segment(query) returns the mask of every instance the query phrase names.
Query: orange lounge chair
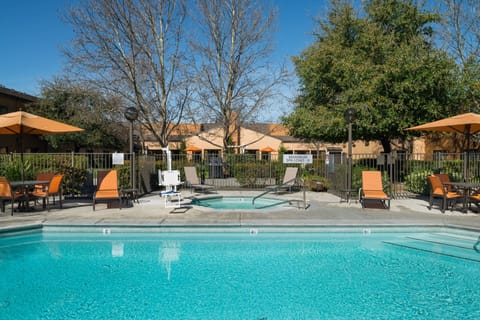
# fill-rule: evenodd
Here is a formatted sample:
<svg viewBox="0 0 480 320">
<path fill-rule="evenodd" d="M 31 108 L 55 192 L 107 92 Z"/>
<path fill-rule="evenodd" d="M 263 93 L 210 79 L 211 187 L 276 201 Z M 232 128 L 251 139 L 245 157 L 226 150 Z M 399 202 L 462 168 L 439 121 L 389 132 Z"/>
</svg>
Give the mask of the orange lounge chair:
<svg viewBox="0 0 480 320">
<path fill-rule="evenodd" d="M 11 214 L 13 217 L 14 207 L 14 203 L 16 202 L 25 201 L 24 194 L 20 192 L 13 192 L 12 188 L 9 181 L 6 177 L 0 177 L 0 191 L 1 211 L 5 213 L 5 203 L 10 201 L 11 205 Z"/>
<path fill-rule="evenodd" d="M 38 189 L 36 185 L 35 189 L 28 195 L 36 199 L 41 198 L 43 201 L 43 208 L 47 207 L 47 211 L 50 211 L 50 203 L 49 198 L 52 197 L 53 199 L 53 204 L 55 204 L 55 196 L 59 196 L 59 204 L 62 209 L 62 182 L 64 175 L 62 174 L 56 174 L 51 177 L 50 181 L 46 187 L 42 186 L 43 187 Z M 48 176 L 44 176 L 40 180 L 37 175 L 37 179 L 40 181 Z"/>
<path fill-rule="evenodd" d="M 434 198 L 440 198 L 441 200 L 440 209 L 442 213 L 445 212 L 445 209 L 448 209 L 448 204 L 450 203 L 452 212 L 453 210 L 453 204 L 456 204 L 457 200 L 463 196 L 458 193 L 453 191 L 449 191 L 447 187 L 442 184 L 441 178 L 437 175 L 431 175 L 427 177 L 430 185 L 429 209 L 431 210 L 433 203 Z"/>
<path fill-rule="evenodd" d="M 98 179 L 97 190 L 94 194 L 93 199 L 93 209 L 95 212 L 95 204 L 98 202 L 109 202 L 118 201 L 118 206 L 121 210 L 121 193 L 118 186 L 118 176 L 116 170 L 111 170 L 109 171 L 102 171 L 98 172 Z"/>
<path fill-rule="evenodd" d="M 379 200 L 387 210 L 390 208 L 390 197 L 384 192 L 383 188 L 381 172 L 379 171 L 362 171 L 362 187 L 360 190 L 360 196 L 359 200 L 363 207 L 365 207 L 365 200 Z"/>
</svg>

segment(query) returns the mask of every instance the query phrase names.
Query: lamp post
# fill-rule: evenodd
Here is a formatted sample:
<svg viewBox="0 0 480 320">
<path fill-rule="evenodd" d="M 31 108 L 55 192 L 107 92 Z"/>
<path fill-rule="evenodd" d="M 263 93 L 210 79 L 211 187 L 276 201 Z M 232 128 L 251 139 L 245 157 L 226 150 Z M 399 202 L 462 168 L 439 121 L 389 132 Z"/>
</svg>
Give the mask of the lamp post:
<svg viewBox="0 0 480 320">
<path fill-rule="evenodd" d="M 136 184 L 135 177 L 135 157 L 133 149 L 133 123 L 138 117 L 138 111 L 135 107 L 130 107 L 125 110 L 124 114 L 126 119 L 131 122 L 130 123 L 129 142 L 130 164 L 130 176 L 131 188 L 134 189 Z"/>
<path fill-rule="evenodd" d="M 347 190 L 348 196 L 346 197 L 349 197 L 351 189 L 352 189 L 352 123 L 354 120 L 356 116 L 356 110 L 353 108 L 347 108 L 344 112 L 344 117 L 345 119 L 348 123 L 348 157 L 347 161 L 348 163 L 347 184 Z"/>
</svg>

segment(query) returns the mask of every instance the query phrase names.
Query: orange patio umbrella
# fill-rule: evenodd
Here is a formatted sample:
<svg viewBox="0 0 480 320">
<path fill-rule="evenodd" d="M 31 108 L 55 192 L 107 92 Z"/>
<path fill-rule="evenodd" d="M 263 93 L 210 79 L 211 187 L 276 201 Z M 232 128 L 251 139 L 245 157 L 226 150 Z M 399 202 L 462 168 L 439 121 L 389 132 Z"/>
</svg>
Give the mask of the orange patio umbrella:
<svg viewBox="0 0 480 320">
<path fill-rule="evenodd" d="M 466 113 L 450 117 L 409 128 L 406 130 L 434 131 L 463 133 L 462 134 L 468 135 L 480 132 L 480 115 L 475 113 Z"/>
<path fill-rule="evenodd" d="M 466 149 L 469 150 L 470 146 L 470 139 L 471 135 L 480 132 L 480 115 L 475 113 L 465 113 L 454 116 L 416 126 L 406 129 L 407 130 L 431 131 L 459 133 L 464 135 L 466 140 Z M 464 177 L 468 179 L 468 155 L 466 158 L 467 164 L 465 167 Z"/>
<path fill-rule="evenodd" d="M 0 135 L 19 135 L 19 148 L 21 155 L 21 161 L 23 167 L 23 144 L 22 142 L 24 134 L 40 135 L 47 134 L 58 134 L 84 131 L 83 129 L 43 117 L 22 111 L 18 111 L 0 115 Z M 23 178 L 23 169 L 22 171 L 22 180 Z"/>
<path fill-rule="evenodd" d="M 270 153 L 271 152 L 275 152 L 276 150 L 269 146 L 265 147 L 261 149 L 260 148 L 260 152 Z"/>
<path fill-rule="evenodd" d="M 79 132 L 85 130 L 80 128 L 63 123 L 36 115 L 22 111 L 19 111 L 0 115 L 0 134 L 4 135 L 15 134 L 32 134 L 37 135 L 62 133 Z"/>
<path fill-rule="evenodd" d="M 198 147 L 191 145 L 192 146 L 188 146 L 185 150 L 185 151 L 198 152 L 202 151 L 202 149 Z"/>
</svg>

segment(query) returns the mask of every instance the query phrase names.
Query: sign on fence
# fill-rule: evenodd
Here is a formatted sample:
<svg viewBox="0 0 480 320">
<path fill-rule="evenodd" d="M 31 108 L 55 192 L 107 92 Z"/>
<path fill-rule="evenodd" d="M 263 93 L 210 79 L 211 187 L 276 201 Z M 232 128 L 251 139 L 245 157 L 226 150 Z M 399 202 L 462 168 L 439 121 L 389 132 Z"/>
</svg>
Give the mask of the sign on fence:
<svg viewBox="0 0 480 320">
<path fill-rule="evenodd" d="M 112 164 L 115 165 L 123 165 L 124 163 L 124 153 L 113 153 L 112 156 Z"/>
<path fill-rule="evenodd" d="M 313 162 L 313 155 L 309 154 L 284 154 L 283 157 L 283 163 L 288 164 L 312 164 Z"/>
</svg>

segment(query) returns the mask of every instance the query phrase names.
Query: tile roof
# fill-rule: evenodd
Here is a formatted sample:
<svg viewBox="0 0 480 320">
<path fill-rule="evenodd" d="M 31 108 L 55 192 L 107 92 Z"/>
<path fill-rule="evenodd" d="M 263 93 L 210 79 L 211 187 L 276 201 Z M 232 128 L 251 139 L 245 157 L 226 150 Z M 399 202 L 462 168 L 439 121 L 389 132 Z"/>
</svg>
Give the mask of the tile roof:
<svg viewBox="0 0 480 320">
<path fill-rule="evenodd" d="M 3 94 L 8 96 L 12 96 L 23 100 L 27 102 L 33 102 L 38 100 L 38 98 L 34 96 L 12 89 L 7 88 L 1 85 L 0 86 L 0 94 Z"/>
</svg>

